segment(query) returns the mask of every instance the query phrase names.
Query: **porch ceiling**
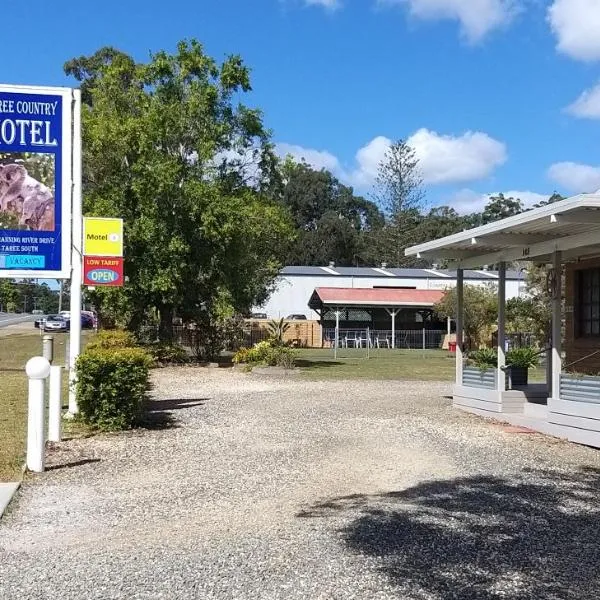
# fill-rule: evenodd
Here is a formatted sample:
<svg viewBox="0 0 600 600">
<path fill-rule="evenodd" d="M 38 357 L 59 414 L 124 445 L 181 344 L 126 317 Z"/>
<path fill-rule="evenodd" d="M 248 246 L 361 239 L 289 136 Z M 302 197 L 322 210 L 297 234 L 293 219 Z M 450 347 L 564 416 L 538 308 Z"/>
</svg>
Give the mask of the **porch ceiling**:
<svg viewBox="0 0 600 600">
<path fill-rule="evenodd" d="M 580 195 L 489 224 L 405 249 L 405 255 L 434 259 L 450 259 L 452 266 L 459 268 L 474 268 L 503 261 L 531 261 L 540 262 L 549 261 L 553 251 L 563 251 L 563 260 L 573 260 L 585 256 L 600 255 L 600 193 Z"/>
</svg>

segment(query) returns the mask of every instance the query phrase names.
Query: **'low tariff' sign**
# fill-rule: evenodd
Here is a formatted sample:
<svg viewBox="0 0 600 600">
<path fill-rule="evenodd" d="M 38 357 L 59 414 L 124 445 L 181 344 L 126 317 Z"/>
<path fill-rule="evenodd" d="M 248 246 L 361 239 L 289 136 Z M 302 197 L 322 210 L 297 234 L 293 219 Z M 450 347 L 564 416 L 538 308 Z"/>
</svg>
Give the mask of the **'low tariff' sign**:
<svg viewBox="0 0 600 600">
<path fill-rule="evenodd" d="M 87 256 L 97 256 L 123 257 L 123 220 L 116 218 L 108 218 L 84 217 L 83 254 Z"/>
<path fill-rule="evenodd" d="M 123 269 L 123 257 L 84 256 L 83 280 L 83 284 L 87 286 L 123 286 L 124 282 Z"/>
</svg>

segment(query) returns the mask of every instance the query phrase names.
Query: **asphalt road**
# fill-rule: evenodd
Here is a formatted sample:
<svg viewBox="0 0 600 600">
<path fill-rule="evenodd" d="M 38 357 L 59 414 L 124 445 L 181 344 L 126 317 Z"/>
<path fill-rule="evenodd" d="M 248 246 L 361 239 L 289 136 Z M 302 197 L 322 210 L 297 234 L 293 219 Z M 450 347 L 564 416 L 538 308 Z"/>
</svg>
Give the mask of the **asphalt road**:
<svg viewBox="0 0 600 600">
<path fill-rule="evenodd" d="M 0 328 L 1 328 L 16 324 L 35 320 L 36 316 L 28 313 L 23 314 L 9 313 L 0 312 Z"/>
</svg>

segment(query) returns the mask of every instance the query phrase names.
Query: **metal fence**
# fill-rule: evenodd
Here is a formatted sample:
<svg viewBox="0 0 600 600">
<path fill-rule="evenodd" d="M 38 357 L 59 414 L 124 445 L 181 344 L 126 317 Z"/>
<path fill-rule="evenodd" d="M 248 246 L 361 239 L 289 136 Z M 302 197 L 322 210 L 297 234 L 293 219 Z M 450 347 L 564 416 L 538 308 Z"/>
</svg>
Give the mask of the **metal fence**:
<svg viewBox="0 0 600 600">
<path fill-rule="evenodd" d="M 516 333 L 506 333 L 505 337 L 507 344 L 507 349 L 513 348 L 532 347 L 543 346 L 544 344 L 538 338 L 536 334 L 529 332 L 520 332 Z M 491 347 L 497 347 L 497 331 L 492 334 Z"/>
<path fill-rule="evenodd" d="M 226 349 L 236 351 L 239 346 L 250 347 L 257 343 L 270 337 L 270 332 L 265 328 L 243 328 L 243 340 L 239 343 L 233 344 Z M 181 326 L 173 326 L 173 342 L 180 345 L 185 348 L 193 350 L 197 342 L 198 331 L 197 329 Z M 145 326 L 141 328 L 139 334 L 141 341 L 148 343 L 152 343 L 158 341 L 159 337 L 158 332 L 158 326 L 150 325 L 152 326 Z"/>
<path fill-rule="evenodd" d="M 444 338 L 447 334 L 447 330 L 430 330 L 426 329 L 414 330 L 397 330 L 393 335 L 391 330 L 346 329 L 339 329 L 338 348 L 365 348 L 390 349 L 394 348 L 405 349 L 437 349 L 442 348 Z M 335 347 L 335 328 L 328 328 L 323 331 L 323 343 L 325 347 Z"/>
<path fill-rule="evenodd" d="M 339 335 L 338 348 L 405 349 L 441 349 L 447 330 L 430 330 L 426 329 L 412 330 L 396 330 L 392 336 L 392 330 L 349 329 L 340 328 Z M 198 331 L 182 326 L 173 326 L 173 341 L 186 348 L 193 349 Z M 269 338 L 271 334 L 266 328 L 249 327 L 243 329 L 243 338 L 241 345 L 245 347 L 250 347 L 259 342 Z M 148 344 L 158 340 L 158 326 L 145 326 L 139 331 L 140 339 Z M 323 347 L 332 349 L 335 345 L 335 328 L 325 328 L 323 332 Z M 237 348 L 229 348 L 233 351 Z"/>
</svg>

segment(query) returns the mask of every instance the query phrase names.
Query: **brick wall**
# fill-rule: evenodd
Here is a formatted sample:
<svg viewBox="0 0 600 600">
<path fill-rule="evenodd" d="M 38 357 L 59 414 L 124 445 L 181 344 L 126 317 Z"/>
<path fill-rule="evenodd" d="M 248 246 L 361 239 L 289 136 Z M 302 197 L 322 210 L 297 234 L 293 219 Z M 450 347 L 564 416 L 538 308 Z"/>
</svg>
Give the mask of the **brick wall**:
<svg viewBox="0 0 600 600">
<path fill-rule="evenodd" d="M 600 374 L 600 353 L 568 367 L 568 365 L 600 349 L 600 337 L 576 337 L 575 317 L 577 309 L 576 292 L 577 271 L 592 268 L 600 268 L 600 258 L 589 259 L 566 265 L 565 292 L 565 352 L 566 356 L 565 365 L 567 370 L 590 374 Z"/>
</svg>

